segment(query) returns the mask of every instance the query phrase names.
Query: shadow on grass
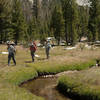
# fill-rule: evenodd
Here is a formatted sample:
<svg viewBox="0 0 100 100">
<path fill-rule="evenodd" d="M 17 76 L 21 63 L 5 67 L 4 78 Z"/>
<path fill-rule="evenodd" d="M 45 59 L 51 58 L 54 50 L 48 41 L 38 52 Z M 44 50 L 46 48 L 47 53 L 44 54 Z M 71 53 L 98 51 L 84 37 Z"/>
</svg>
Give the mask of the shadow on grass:
<svg viewBox="0 0 100 100">
<path fill-rule="evenodd" d="M 41 61 L 46 60 L 46 58 L 37 58 L 37 60 Z"/>
<path fill-rule="evenodd" d="M 32 61 L 25 61 L 25 63 L 32 63 Z"/>
</svg>

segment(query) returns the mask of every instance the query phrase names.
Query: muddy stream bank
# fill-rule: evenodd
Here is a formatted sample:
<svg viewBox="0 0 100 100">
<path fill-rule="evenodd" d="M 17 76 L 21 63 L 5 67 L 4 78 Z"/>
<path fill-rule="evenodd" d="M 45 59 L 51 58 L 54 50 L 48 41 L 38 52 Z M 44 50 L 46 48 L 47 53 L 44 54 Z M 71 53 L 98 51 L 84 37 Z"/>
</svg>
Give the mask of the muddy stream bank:
<svg viewBox="0 0 100 100">
<path fill-rule="evenodd" d="M 20 87 L 25 88 L 31 92 L 32 93 L 38 96 L 44 97 L 45 99 L 46 100 L 73 100 L 69 98 L 60 93 L 56 88 L 57 84 L 57 80 L 59 76 L 66 74 L 73 73 L 73 71 L 66 71 L 68 72 L 64 72 L 56 75 L 51 76 L 53 75 L 38 77 L 38 78 L 31 81 L 29 81 L 21 85 Z"/>
</svg>

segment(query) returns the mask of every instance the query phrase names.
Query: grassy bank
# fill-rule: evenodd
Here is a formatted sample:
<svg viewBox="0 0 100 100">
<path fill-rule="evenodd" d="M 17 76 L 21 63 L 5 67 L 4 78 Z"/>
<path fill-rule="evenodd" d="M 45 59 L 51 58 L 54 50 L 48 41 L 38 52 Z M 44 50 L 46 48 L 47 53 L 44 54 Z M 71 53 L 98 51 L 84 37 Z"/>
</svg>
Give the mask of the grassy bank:
<svg viewBox="0 0 100 100">
<path fill-rule="evenodd" d="M 24 89 L 17 87 L 19 86 L 12 85 L 8 83 L 7 83 L 4 81 L 0 81 L 0 100 L 45 100 L 43 98 L 39 97 L 36 96 L 32 94 L 28 91 Z"/>
<path fill-rule="evenodd" d="M 26 80 L 32 79 L 38 76 L 37 72 L 32 68 L 23 67 L 19 66 L 15 67 L 6 67 L 0 70 L 0 100 L 44 100 L 43 98 L 39 97 L 36 96 L 32 94 L 28 91 L 24 89 L 18 87 L 18 85 L 22 83 L 23 82 L 28 81 Z"/>
<path fill-rule="evenodd" d="M 70 96 L 71 97 L 75 98 L 79 100 L 100 100 L 100 77 L 99 79 L 100 73 L 100 68 L 91 68 L 91 69 L 78 72 L 74 73 L 70 75 L 63 76 L 59 78 L 58 86 L 57 86 L 60 91 L 66 95 L 66 94 Z"/>
<path fill-rule="evenodd" d="M 21 97 L 21 100 L 43 100 L 43 98 L 38 97 L 31 94 L 31 93 L 24 89 L 19 88 L 18 85 L 28 80 L 33 79 L 39 75 L 50 74 L 55 74 L 59 72 L 70 70 L 80 70 L 87 69 L 91 66 L 95 64 L 95 61 L 96 57 L 99 57 L 100 50 L 98 48 L 96 51 L 86 50 L 81 51 L 79 50 L 75 50 L 67 51 L 62 49 L 64 48 L 60 47 L 57 47 L 51 50 L 50 55 L 51 53 L 51 56 L 49 60 L 46 60 L 45 57 L 45 53 L 43 48 L 38 48 L 38 52 L 37 50 L 36 54 L 40 55 L 40 58 L 36 58 L 34 63 L 31 62 L 31 58 L 30 54 L 29 49 L 18 46 L 16 55 L 17 66 L 13 66 L 11 61 L 11 66 L 8 67 L 7 64 L 7 55 L 0 55 L 0 91 L 0 100 L 20 100 Z M 2 50 L 0 49 L 2 51 L 6 51 L 6 46 L 1 46 Z"/>
<path fill-rule="evenodd" d="M 32 79 L 38 76 L 38 75 L 37 71 L 33 68 L 24 67 L 18 66 L 16 67 L 9 67 L 11 68 L 7 67 L 3 68 L 4 69 L 0 70 L 0 74 L 1 76 L 0 77 L 6 81 L 7 82 L 11 84 L 17 85 L 21 84 L 21 83 L 26 81 L 30 79 Z"/>
<path fill-rule="evenodd" d="M 71 70 L 79 70 L 77 71 L 87 69 L 93 66 L 94 64 L 95 66 L 95 60 L 89 60 L 91 61 L 81 62 L 77 64 L 76 63 L 68 64 L 67 63 L 65 64 L 57 65 L 59 64 L 52 65 L 54 64 L 50 64 L 47 62 L 43 63 L 41 62 L 37 64 L 29 64 L 26 66 L 31 67 L 32 67 L 36 70 L 39 75 L 43 75 L 56 74 L 60 72 Z"/>
</svg>

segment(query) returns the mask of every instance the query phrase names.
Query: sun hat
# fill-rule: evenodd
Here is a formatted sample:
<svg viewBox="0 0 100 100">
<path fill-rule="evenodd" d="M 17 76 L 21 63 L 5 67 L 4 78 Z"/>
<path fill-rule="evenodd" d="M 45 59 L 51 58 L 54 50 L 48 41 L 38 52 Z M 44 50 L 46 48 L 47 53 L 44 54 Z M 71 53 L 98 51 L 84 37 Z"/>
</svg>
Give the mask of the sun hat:
<svg viewBox="0 0 100 100">
<path fill-rule="evenodd" d="M 12 45 L 16 44 L 12 41 L 10 41 L 10 44 Z"/>
</svg>

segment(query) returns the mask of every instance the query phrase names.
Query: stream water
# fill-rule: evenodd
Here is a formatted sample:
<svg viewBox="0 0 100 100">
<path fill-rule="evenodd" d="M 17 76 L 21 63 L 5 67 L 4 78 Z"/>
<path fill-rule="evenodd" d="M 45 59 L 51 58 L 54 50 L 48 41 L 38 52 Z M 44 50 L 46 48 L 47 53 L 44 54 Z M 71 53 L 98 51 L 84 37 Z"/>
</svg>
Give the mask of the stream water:
<svg viewBox="0 0 100 100">
<path fill-rule="evenodd" d="M 56 88 L 57 84 L 57 78 L 53 77 L 55 78 L 45 78 L 41 77 L 39 78 L 38 78 L 32 81 L 30 81 L 26 83 L 21 85 L 21 87 L 23 87 L 27 89 L 32 93 L 38 96 L 44 97 L 45 99 L 46 100 L 72 100 L 66 97 L 60 93 L 59 92 Z"/>
</svg>

